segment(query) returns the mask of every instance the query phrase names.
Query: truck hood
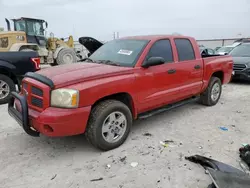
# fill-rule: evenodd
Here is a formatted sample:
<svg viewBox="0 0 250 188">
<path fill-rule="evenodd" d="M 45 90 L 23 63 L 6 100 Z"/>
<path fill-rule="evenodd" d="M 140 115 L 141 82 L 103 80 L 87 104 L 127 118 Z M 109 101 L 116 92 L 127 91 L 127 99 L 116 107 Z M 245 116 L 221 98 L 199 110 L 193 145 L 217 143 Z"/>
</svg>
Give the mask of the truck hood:
<svg viewBox="0 0 250 188">
<path fill-rule="evenodd" d="M 82 63 L 77 63 L 65 65 L 55 66 L 57 67 L 46 68 L 39 71 L 37 73 L 47 77 L 48 78 L 52 80 L 55 86 L 55 88 L 59 88 L 75 84 L 81 82 L 96 79 L 106 78 L 106 77 L 122 75 L 126 74 L 130 74 L 133 68 L 127 67 L 122 67 L 103 64 L 80 62 Z"/>
<path fill-rule="evenodd" d="M 233 62 L 236 64 L 246 64 L 250 63 L 250 57 L 233 57 Z"/>
</svg>

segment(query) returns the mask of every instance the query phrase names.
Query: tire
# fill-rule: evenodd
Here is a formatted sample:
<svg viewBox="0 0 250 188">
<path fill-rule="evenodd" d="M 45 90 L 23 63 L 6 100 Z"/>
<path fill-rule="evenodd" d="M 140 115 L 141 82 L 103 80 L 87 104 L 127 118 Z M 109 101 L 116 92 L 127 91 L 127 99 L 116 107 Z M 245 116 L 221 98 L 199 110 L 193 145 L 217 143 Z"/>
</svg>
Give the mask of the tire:
<svg viewBox="0 0 250 188">
<path fill-rule="evenodd" d="M 201 104 L 208 106 L 213 106 L 217 104 L 220 98 L 222 91 L 222 85 L 221 80 L 217 77 L 211 77 L 210 81 L 207 88 L 204 93 L 201 94 L 201 98 L 200 100 Z M 216 92 L 214 91 L 215 87 L 217 88 Z M 213 92 L 215 92 L 214 94 L 213 96 Z M 216 93 L 218 94 L 215 94 Z"/>
<path fill-rule="evenodd" d="M 11 92 L 13 91 L 16 91 L 15 82 L 14 84 L 13 80 L 5 75 L 0 74 L 0 104 L 4 104 L 8 103 L 9 100 L 11 96 Z M 7 87 L 9 88 L 9 92 L 8 93 L 2 89 L 6 89 Z"/>
<path fill-rule="evenodd" d="M 108 100 L 101 102 L 96 106 L 95 106 L 91 112 L 86 130 L 85 135 L 88 141 L 95 147 L 101 150 L 106 151 L 114 149 L 118 147 L 124 143 L 128 136 L 131 128 L 133 119 L 132 116 L 130 109 L 123 103 L 119 101 L 113 100 Z M 116 138 L 117 139 L 112 139 L 108 142 L 109 135 L 111 135 L 111 139 L 114 135 L 115 138 L 116 133 L 112 133 L 112 128 L 115 132 L 115 126 L 120 127 L 121 132 L 121 135 Z M 115 123 L 112 124 L 112 118 L 115 113 L 115 117 L 114 115 L 115 118 L 117 114 L 122 116 L 118 116 L 117 115 L 118 119 L 122 117 L 124 118 L 123 123 L 123 125 L 121 124 L 115 125 Z M 106 133 L 104 130 L 105 126 L 103 126 L 106 121 L 106 126 L 108 125 Z M 127 122 L 127 126 L 124 126 L 126 122 Z M 125 128 L 123 129 L 121 128 L 122 126 Z"/>
<path fill-rule="evenodd" d="M 56 64 L 58 65 L 69 64 L 76 63 L 77 61 L 77 59 L 76 54 L 74 50 L 70 48 L 64 48 L 60 51 L 59 52 L 56 60 Z"/>
</svg>

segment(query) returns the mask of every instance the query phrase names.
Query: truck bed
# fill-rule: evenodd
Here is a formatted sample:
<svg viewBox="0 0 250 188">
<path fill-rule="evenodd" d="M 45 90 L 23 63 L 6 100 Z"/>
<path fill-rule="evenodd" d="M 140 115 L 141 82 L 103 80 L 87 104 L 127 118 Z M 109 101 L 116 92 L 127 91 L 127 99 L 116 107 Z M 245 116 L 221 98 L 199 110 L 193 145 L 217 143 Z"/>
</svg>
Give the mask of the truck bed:
<svg viewBox="0 0 250 188">
<path fill-rule="evenodd" d="M 227 83 L 231 80 L 233 63 L 232 57 L 228 55 L 222 55 L 224 56 L 218 55 L 210 55 L 202 58 L 204 63 L 204 81 L 207 82 L 208 82 L 211 76 L 211 72 L 216 72 L 214 71 L 220 70 L 223 72 L 224 76 L 223 80 L 223 84 Z"/>
</svg>

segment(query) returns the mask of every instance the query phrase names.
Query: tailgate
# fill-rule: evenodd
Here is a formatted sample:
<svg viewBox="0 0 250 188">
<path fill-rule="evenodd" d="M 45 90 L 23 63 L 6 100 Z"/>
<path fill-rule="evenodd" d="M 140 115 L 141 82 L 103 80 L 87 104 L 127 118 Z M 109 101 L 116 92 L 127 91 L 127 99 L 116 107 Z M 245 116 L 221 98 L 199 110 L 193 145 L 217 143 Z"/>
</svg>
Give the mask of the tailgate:
<svg viewBox="0 0 250 188">
<path fill-rule="evenodd" d="M 33 51 L 29 51 L 25 52 L 0 52 L 0 60 L 2 60 L 11 64 L 15 66 L 15 72 L 13 72 L 17 75 L 23 75 L 27 72 L 33 72 L 37 70 L 34 63 L 30 60 L 33 58 L 37 58 L 39 57 L 37 52 Z"/>
</svg>

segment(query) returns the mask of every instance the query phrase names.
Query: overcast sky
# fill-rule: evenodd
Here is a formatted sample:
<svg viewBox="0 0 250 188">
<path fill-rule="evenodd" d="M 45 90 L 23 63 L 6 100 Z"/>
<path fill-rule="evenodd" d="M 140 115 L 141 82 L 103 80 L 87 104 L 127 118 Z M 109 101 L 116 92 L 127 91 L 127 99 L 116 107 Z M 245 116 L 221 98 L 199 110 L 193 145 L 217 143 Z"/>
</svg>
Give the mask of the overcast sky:
<svg viewBox="0 0 250 188">
<path fill-rule="evenodd" d="M 101 40 L 111 40 L 113 31 L 119 31 L 120 36 L 152 34 L 169 34 L 176 32 L 186 35 L 190 35 L 198 39 L 227 38 L 240 36 L 240 34 L 244 37 L 250 37 L 250 0 L 0 0 L 0 26 L 7 27 L 3 18 L 33 17 L 47 20 L 49 24 L 48 33 L 52 32 L 58 37 L 66 37 L 71 34 L 76 38 L 83 36 L 91 36 Z"/>
</svg>

